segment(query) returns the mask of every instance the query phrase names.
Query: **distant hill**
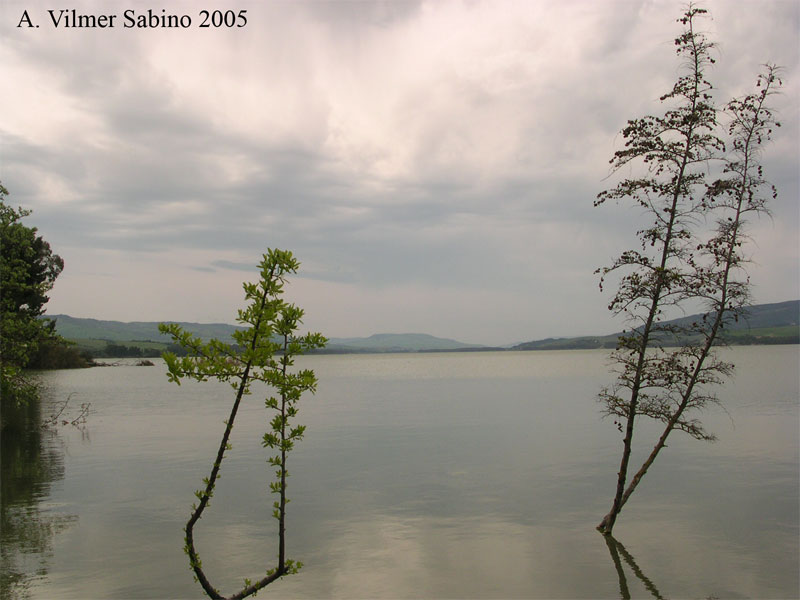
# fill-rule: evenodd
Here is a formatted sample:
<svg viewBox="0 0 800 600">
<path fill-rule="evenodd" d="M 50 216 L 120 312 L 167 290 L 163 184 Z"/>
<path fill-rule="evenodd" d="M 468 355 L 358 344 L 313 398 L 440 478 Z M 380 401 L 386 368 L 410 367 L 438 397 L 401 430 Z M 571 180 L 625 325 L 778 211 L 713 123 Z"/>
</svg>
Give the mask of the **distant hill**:
<svg viewBox="0 0 800 600">
<path fill-rule="evenodd" d="M 162 342 L 170 341 L 168 337 L 161 334 L 158 330 L 158 322 L 129 322 L 111 321 L 82 318 L 76 318 L 66 315 L 45 315 L 49 318 L 56 320 L 56 330 L 63 337 L 72 340 L 90 339 L 105 340 L 113 342 L 147 341 Z M 178 323 L 186 330 L 206 341 L 215 338 L 225 341 L 231 341 L 231 336 L 237 327 L 232 325 L 219 323 L 213 324 L 205 324 L 182 322 Z"/>
<path fill-rule="evenodd" d="M 67 315 L 46 315 L 55 320 L 57 332 L 65 338 L 76 342 L 78 346 L 92 349 L 102 346 L 104 342 L 152 348 L 152 343 L 167 344 L 172 340 L 158 331 L 158 322 L 123 322 L 71 317 Z M 382 333 L 368 337 L 346 338 L 331 338 L 325 351 L 331 353 L 446 351 L 479 347 L 454 340 L 435 337 L 427 334 L 396 334 Z M 239 327 L 223 323 L 207 324 L 180 322 L 179 324 L 187 331 L 207 341 L 213 338 L 228 342 L 232 341 L 232 335 Z"/>
<path fill-rule="evenodd" d="M 435 337 L 427 334 L 402 334 L 382 333 L 363 338 L 332 338 L 327 346 L 328 351 L 377 352 L 406 352 L 458 350 L 481 347 L 460 342 L 455 340 Z"/>
<path fill-rule="evenodd" d="M 65 338 L 74 341 L 79 348 L 100 354 L 111 345 L 139 348 L 146 355 L 157 355 L 172 341 L 158 331 L 158 322 L 126 322 L 76 318 L 66 315 L 46 315 L 55 320 L 57 332 Z M 749 309 L 747 318 L 726 328 L 726 339 L 733 344 L 757 344 L 800 343 L 800 300 L 779 303 L 755 305 Z M 407 334 L 380 333 L 367 337 L 343 338 L 331 338 L 323 353 L 361 353 L 479 351 L 502 350 L 419 333 Z M 522 343 L 508 349 L 514 350 L 545 350 L 615 348 L 619 332 L 610 335 L 563 338 L 550 338 Z M 214 338 L 229 342 L 237 326 L 222 323 L 208 324 L 180 322 L 184 329 L 205 340 Z M 679 324 L 702 318 L 699 314 L 672 321 Z M 125 350 L 116 347 L 114 351 Z"/>
<path fill-rule="evenodd" d="M 732 331 L 738 331 L 791 326 L 797 327 L 800 323 L 800 299 L 778 303 L 754 305 L 747 310 L 744 318 L 725 327 Z M 679 325 L 687 325 L 703 316 L 701 315 L 693 315 L 672 321 Z"/>
<path fill-rule="evenodd" d="M 726 342 L 736 345 L 749 344 L 793 344 L 800 343 L 800 299 L 778 303 L 754 305 L 748 308 L 746 317 L 726 326 L 724 334 Z M 603 336 L 587 336 L 567 338 L 550 338 L 522 343 L 512 347 L 511 350 L 546 350 L 571 349 L 614 348 L 621 332 Z M 677 325 L 687 325 L 702 318 L 702 314 L 696 314 L 666 322 Z"/>
</svg>

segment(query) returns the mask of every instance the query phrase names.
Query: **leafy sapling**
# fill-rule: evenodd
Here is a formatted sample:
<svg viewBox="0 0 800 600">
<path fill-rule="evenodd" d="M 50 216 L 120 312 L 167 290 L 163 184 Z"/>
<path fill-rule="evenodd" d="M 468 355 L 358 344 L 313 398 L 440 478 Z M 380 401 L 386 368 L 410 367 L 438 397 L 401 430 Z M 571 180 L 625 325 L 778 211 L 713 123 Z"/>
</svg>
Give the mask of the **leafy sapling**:
<svg viewBox="0 0 800 600">
<path fill-rule="evenodd" d="M 237 321 L 245 327 L 234 333 L 234 346 L 214 339 L 207 343 L 185 331 L 177 324 L 159 324 L 160 332 L 170 334 L 175 342 L 188 352 L 180 358 L 170 352 L 164 354 L 170 381 L 180 384 L 182 377 L 204 382 L 211 378 L 228 382 L 235 391 L 234 400 L 210 475 L 203 479 L 203 488 L 195 492 L 197 499 L 185 528 L 185 548 L 192 570 L 208 596 L 215 599 L 224 598 L 208 580 L 194 542 L 193 529 L 212 498 L 225 452 L 230 448 L 230 438 L 236 415 L 243 397 L 251 393 L 251 385 L 255 381 L 267 384 L 274 392 L 264 400 L 266 407 L 274 413 L 261 443 L 273 453 L 267 461 L 275 470 L 275 481 L 270 482 L 270 489 L 278 498 L 274 503 L 273 515 L 278 522 L 278 564 L 267 571 L 265 576 L 257 581 L 246 580 L 243 588 L 227 598 L 237 600 L 251 595 L 284 575 L 296 573 L 303 564 L 286 558 L 285 541 L 287 470 L 287 454 L 303 436 L 306 427 L 291 424 L 291 419 L 297 415 L 299 399 L 304 392 L 316 390 L 317 380 L 312 370 L 291 370 L 296 356 L 310 350 L 323 347 L 327 340 L 317 332 L 298 337 L 296 333 L 302 321 L 303 310 L 282 299 L 286 277 L 297 272 L 299 263 L 288 250 L 269 249 L 260 264 L 260 280 L 255 283 L 243 283 L 247 307 L 238 311 Z"/>
</svg>

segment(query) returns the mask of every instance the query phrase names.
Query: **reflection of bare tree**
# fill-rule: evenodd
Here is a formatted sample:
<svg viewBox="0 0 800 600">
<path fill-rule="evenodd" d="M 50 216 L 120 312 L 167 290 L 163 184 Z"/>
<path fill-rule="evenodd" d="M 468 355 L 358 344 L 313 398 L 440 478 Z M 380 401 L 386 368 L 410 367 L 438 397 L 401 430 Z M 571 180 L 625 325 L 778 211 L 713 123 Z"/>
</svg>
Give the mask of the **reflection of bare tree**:
<svg viewBox="0 0 800 600">
<path fill-rule="evenodd" d="M 647 578 L 639 567 L 632 555 L 625 549 L 623 545 L 610 535 L 605 535 L 604 537 L 610 553 L 619 578 L 620 591 L 620 595 L 623 600 L 630 600 L 631 596 L 628 587 L 627 581 L 620 556 L 653 597 L 662 600 L 664 598 L 660 593 L 652 581 Z"/>
<path fill-rule="evenodd" d="M 54 514 L 41 508 L 40 503 L 49 496 L 52 483 L 64 477 L 63 454 L 59 447 L 56 431 L 42 430 L 41 403 L 39 399 L 20 407 L 7 404 L 2 405 L 2 430 L 0 434 L 0 598 L 24 598 L 29 596 L 31 583 L 37 578 L 46 575 L 54 536 L 76 520 L 77 516 Z"/>
<path fill-rule="evenodd" d="M 59 424 L 64 425 L 70 425 L 81 428 L 86 424 L 88 415 L 91 411 L 91 403 L 82 403 L 77 414 L 68 414 L 67 409 L 74 392 L 68 395 L 67 399 L 53 405 L 54 412 L 48 417 L 41 420 L 41 427 L 46 428 L 57 427 Z"/>
</svg>

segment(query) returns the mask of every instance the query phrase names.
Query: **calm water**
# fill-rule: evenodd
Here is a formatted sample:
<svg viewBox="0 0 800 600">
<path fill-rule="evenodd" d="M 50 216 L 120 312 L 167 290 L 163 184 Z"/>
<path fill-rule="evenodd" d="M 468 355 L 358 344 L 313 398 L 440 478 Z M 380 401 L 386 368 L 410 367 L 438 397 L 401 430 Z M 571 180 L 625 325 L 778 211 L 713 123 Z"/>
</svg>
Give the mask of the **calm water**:
<svg viewBox="0 0 800 600">
<path fill-rule="evenodd" d="M 322 356 L 303 359 L 321 379 L 318 393 L 303 400 L 299 420 L 308 426 L 306 437 L 290 455 L 288 555 L 305 563 L 302 571 L 268 587 L 261 596 L 301 598 L 513 597 L 526 598 L 793 598 L 798 596 L 799 346 L 735 348 L 726 352 L 738 367 L 736 381 L 720 391 L 728 413 L 714 408 L 703 418 L 720 441 L 709 445 L 677 433 L 629 502 L 614 531 L 619 544 L 610 544 L 593 528 L 609 507 L 622 443 L 612 423 L 600 419 L 595 394 L 609 379 L 604 351 Z M 233 395 L 227 384 L 168 384 L 162 364 L 44 373 L 49 395 L 40 412 L 72 393 L 72 407 L 90 401 L 95 411 L 85 428 L 65 427 L 3 441 L 3 593 L 35 598 L 194 598 L 202 596 L 183 555 L 183 527 L 201 480 L 207 476 Z M 195 531 L 204 567 L 215 585 L 230 594 L 247 577 L 254 579 L 275 562 L 276 549 L 264 451 L 259 444 L 268 418 L 256 394 L 240 412 L 214 501 Z M 654 427 L 642 427 L 637 434 L 641 456 L 649 443 Z"/>
</svg>

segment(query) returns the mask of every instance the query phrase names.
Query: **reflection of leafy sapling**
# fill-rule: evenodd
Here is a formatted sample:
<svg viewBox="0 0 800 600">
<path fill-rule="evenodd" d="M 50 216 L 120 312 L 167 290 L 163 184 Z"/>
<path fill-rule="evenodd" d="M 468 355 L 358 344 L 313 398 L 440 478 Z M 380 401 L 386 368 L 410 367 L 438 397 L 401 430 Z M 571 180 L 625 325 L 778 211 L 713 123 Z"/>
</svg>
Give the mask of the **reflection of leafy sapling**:
<svg viewBox="0 0 800 600">
<path fill-rule="evenodd" d="M 210 502 L 225 451 L 230 449 L 229 439 L 242 397 L 250 394 L 252 381 L 259 381 L 271 386 L 275 393 L 264 401 L 267 408 L 275 412 L 262 445 L 276 453 L 267 460 L 275 469 L 276 480 L 270 483 L 270 490 L 279 497 L 274 503 L 273 516 L 278 520 L 278 565 L 268 570 L 263 578 L 255 582 L 246 579 L 244 588 L 228 598 L 237 599 L 249 596 L 280 577 L 297 572 L 303 563 L 285 558 L 286 479 L 289 473 L 286 468 L 287 454 L 304 434 L 305 426 L 291 426 L 289 420 L 297 414 L 297 403 L 304 391 L 315 392 L 317 380 L 312 370 L 290 371 L 295 356 L 311 349 L 323 347 L 327 340 L 318 333 L 311 333 L 301 337 L 294 336 L 304 315 L 303 310 L 281 299 L 286 276 L 297 272 L 299 264 L 289 251 L 269 249 L 260 264 L 261 276 L 257 283 L 244 283 L 244 290 L 248 306 L 238 312 L 238 322 L 247 327 L 234 333 L 235 347 L 214 339 L 207 343 L 183 330 L 176 324 L 160 324 L 160 331 L 171 335 L 176 343 L 187 351 L 187 356 L 179 358 L 173 353 L 164 353 L 170 380 L 179 384 L 182 377 L 205 381 L 211 378 L 229 382 L 236 392 L 235 398 L 210 476 L 204 479 L 204 488 L 195 492 L 199 502 L 194 505 L 185 529 L 185 549 L 196 577 L 210 598 L 223 598 L 206 577 L 193 541 L 193 528 Z"/>
<path fill-rule="evenodd" d="M 719 134 L 718 112 L 711 100 L 712 87 L 703 73 L 714 61 L 709 54 L 714 45 L 694 28 L 696 17 L 707 11 L 690 6 L 680 21 L 686 29 L 674 42 L 685 71 L 662 100 L 673 104 L 662 116 L 632 120 L 624 130 L 625 146 L 611 161 L 615 171 L 639 163 L 645 172 L 640 177 L 623 179 L 617 186 L 598 195 L 597 205 L 610 200 L 629 200 L 642 207 L 652 224 L 638 233 L 640 248 L 625 251 L 611 266 L 599 270 L 604 277 L 621 272 L 618 288 L 608 308 L 627 317 L 632 326 L 629 333 L 620 337 L 613 358 L 618 380 L 599 394 L 606 412 L 624 434 L 622 455 L 613 505 L 597 528 L 609 536 L 621 510 L 675 429 L 701 440 L 715 439 L 692 414 L 718 401 L 709 388 L 731 374 L 734 366 L 721 360 L 714 351 L 726 324 L 739 318 L 749 302 L 749 281 L 743 267 L 747 261 L 741 248 L 746 238 L 743 228 L 748 215 L 768 212 L 762 189 L 769 186 L 763 178 L 758 156 L 776 124 L 766 102 L 780 82 L 775 67 L 768 66 L 756 85 L 761 91 L 730 102 L 727 107 L 729 153 Z M 629 481 L 628 477 L 635 420 L 642 415 L 662 422 L 664 429 L 650 454 Z M 686 310 L 700 304 L 708 310 L 703 318 L 686 325 L 663 322 L 665 309 Z M 722 164 L 722 177 L 710 183 L 705 180 L 711 164 Z"/>
</svg>

